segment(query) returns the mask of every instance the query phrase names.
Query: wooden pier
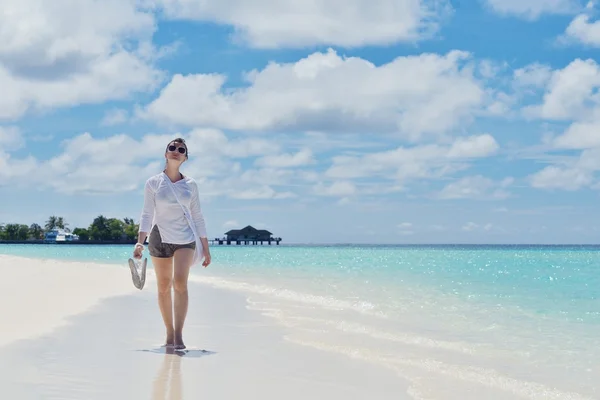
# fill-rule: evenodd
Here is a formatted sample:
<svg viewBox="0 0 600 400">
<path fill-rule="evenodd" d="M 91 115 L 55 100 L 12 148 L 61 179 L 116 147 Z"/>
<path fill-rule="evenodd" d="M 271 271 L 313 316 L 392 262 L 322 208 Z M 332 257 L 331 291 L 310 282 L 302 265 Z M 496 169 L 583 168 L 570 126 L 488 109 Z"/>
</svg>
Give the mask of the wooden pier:
<svg viewBox="0 0 600 400">
<path fill-rule="evenodd" d="M 227 245 L 235 244 L 236 245 L 259 245 L 257 244 L 263 245 L 265 241 L 268 245 L 272 245 L 273 241 L 278 246 L 282 238 L 274 238 L 267 240 L 230 240 L 222 238 L 215 238 L 208 240 L 210 244 Z"/>
<path fill-rule="evenodd" d="M 266 243 L 271 246 L 273 242 L 278 246 L 282 239 L 281 237 L 273 237 L 271 232 L 264 230 L 258 230 L 249 225 L 242 229 L 231 230 L 225 233 L 226 236 L 222 238 L 209 239 L 209 243 L 221 245 L 229 245 L 233 244 L 238 245 L 262 245 Z"/>
</svg>

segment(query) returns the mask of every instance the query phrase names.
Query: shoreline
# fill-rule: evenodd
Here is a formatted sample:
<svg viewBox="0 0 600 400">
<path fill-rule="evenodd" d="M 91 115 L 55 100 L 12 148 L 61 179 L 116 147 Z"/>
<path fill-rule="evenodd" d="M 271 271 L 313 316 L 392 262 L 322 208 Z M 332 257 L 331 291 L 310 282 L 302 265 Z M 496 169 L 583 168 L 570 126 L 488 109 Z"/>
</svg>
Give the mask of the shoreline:
<svg viewBox="0 0 600 400">
<path fill-rule="evenodd" d="M 37 240 L 0 240 L 0 244 L 15 244 L 38 245 L 135 245 L 136 241 L 135 239 L 130 241 L 105 241 L 85 240 L 63 241 L 48 241 L 41 239 Z"/>
<path fill-rule="evenodd" d="M 595 248 L 600 250 L 600 243 L 507 243 L 397 243 L 390 243 L 356 242 L 358 243 L 332 242 L 315 243 L 309 242 L 290 242 L 284 243 L 280 241 L 280 245 L 256 244 L 249 243 L 245 245 L 243 239 L 240 244 L 236 244 L 234 240 L 230 244 L 226 244 L 211 243 L 216 248 L 225 247 L 366 247 L 423 248 L 460 249 L 461 247 L 468 248 L 490 248 L 494 249 L 515 248 L 571 248 L 575 247 L 586 248 Z M 0 240 L 0 245 L 4 244 L 8 245 L 13 244 L 42 245 L 107 245 L 135 245 L 136 240 L 125 241 L 121 240 L 117 241 L 113 241 L 107 240 L 103 241 L 87 240 L 49 242 L 42 239 L 36 239 L 34 240 Z M 210 243 L 221 239 L 209 239 Z"/>
</svg>

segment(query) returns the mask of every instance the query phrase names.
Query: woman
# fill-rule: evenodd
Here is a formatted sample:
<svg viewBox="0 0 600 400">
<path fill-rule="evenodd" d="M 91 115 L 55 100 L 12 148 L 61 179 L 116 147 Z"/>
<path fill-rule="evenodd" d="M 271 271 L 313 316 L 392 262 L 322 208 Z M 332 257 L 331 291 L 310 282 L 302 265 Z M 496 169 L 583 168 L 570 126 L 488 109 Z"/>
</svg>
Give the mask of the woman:
<svg viewBox="0 0 600 400">
<path fill-rule="evenodd" d="M 159 308 L 166 327 L 166 337 L 165 346 L 173 346 L 177 349 L 185 349 L 182 333 L 188 307 L 188 293 L 187 284 L 190 267 L 203 259 L 202 266 L 207 267 L 211 261 L 204 218 L 200 207 L 198 186 L 192 178 L 183 175 L 180 171 L 180 167 L 188 158 L 188 148 L 183 138 L 177 138 L 169 143 L 165 151 L 166 167 L 161 173 L 151 177 L 146 181 L 143 210 L 141 214 L 138 238 L 133 254 L 134 258 L 141 259 L 144 248 L 144 244 L 149 232 L 148 248 L 157 278 Z M 171 289 L 174 289 L 174 302 L 172 302 Z"/>
</svg>

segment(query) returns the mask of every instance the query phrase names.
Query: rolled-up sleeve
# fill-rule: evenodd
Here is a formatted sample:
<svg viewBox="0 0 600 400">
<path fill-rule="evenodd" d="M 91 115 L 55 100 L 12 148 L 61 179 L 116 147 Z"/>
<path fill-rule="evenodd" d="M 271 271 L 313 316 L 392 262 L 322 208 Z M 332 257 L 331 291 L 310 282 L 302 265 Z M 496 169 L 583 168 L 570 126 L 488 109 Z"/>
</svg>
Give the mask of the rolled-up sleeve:
<svg viewBox="0 0 600 400">
<path fill-rule="evenodd" d="M 198 187 L 196 182 L 193 182 L 192 187 L 192 193 L 190 207 L 191 216 L 196 228 L 197 234 L 202 238 L 207 238 L 207 233 L 205 220 L 203 215 L 199 198 L 199 192 Z"/>
<path fill-rule="evenodd" d="M 150 179 L 148 179 L 145 184 L 143 208 L 140 217 L 139 232 L 150 232 L 154 218 L 155 210 L 155 193 L 154 189 L 151 184 Z"/>
</svg>

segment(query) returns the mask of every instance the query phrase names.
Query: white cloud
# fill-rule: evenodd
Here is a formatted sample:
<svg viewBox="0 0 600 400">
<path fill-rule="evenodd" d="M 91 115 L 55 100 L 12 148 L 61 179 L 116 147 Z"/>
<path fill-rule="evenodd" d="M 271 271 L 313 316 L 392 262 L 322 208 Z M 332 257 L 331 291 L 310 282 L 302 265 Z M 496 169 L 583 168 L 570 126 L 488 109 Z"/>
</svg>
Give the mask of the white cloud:
<svg viewBox="0 0 600 400">
<path fill-rule="evenodd" d="M 214 155 L 222 155 L 233 158 L 244 158 L 252 156 L 260 156 L 274 154 L 280 151 L 281 146 L 277 142 L 260 138 L 246 138 L 234 140 L 230 140 L 222 131 L 215 129 L 194 129 L 184 136 L 187 137 L 186 141 L 191 156 L 197 155 L 205 158 Z M 177 135 L 172 135 L 173 139 Z"/>
<path fill-rule="evenodd" d="M 128 118 L 128 114 L 127 110 L 121 109 L 112 109 L 107 111 L 101 123 L 102 125 L 109 126 L 117 125 L 126 122 Z"/>
<path fill-rule="evenodd" d="M 467 231 L 472 231 L 478 228 L 479 226 L 479 225 L 473 222 L 468 222 L 462 226 L 462 230 Z"/>
<path fill-rule="evenodd" d="M 144 179 L 161 171 L 161 165 L 157 163 L 152 163 L 144 165 L 135 165 L 124 163 L 96 163 L 94 164 L 82 162 L 64 172 L 59 176 L 52 176 L 47 169 L 43 175 L 46 179 L 43 183 L 58 192 L 69 194 L 77 194 L 81 193 L 92 194 L 101 194 L 125 192 L 140 189 L 140 186 Z M 46 163 L 42 163 L 41 168 L 46 167 Z"/>
<path fill-rule="evenodd" d="M 297 172 L 298 176 L 304 181 L 309 182 L 314 182 L 312 183 L 319 181 L 321 177 L 321 174 L 320 174 L 315 171 L 305 170 L 301 170 Z"/>
<path fill-rule="evenodd" d="M 335 181 L 329 186 L 324 185 L 323 183 L 319 183 L 313 187 L 313 192 L 318 195 L 323 196 L 327 196 L 344 197 L 352 195 L 357 192 L 357 188 L 352 182 L 348 181 Z"/>
<path fill-rule="evenodd" d="M 430 226 L 430 229 L 436 232 L 442 232 L 448 230 L 448 229 L 446 226 L 438 224 L 434 224 Z"/>
<path fill-rule="evenodd" d="M 551 77 L 548 81 L 542 104 L 528 107 L 526 115 L 552 120 L 565 121 L 571 121 L 570 125 L 560 134 L 545 139 L 545 146 L 549 151 L 562 150 L 583 150 L 577 157 L 569 156 L 547 156 L 552 164 L 527 177 L 532 187 L 542 189 L 559 189 L 573 191 L 588 187 L 595 188 L 595 173 L 600 170 L 600 162 L 596 161 L 600 154 L 600 79 L 600 65 L 595 61 L 590 59 L 586 60 L 576 59 L 564 68 L 552 72 Z"/>
<path fill-rule="evenodd" d="M 279 193 L 272 188 L 268 186 L 262 186 L 264 187 L 251 188 L 244 190 L 239 191 L 233 190 L 229 193 L 232 198 L 248 200 L 265 199 L 284 199 L 296 197 L 294 193 L 288 191 Z"/>
<path fill-rule="evenodd" d="M 592 21 L 590 16 L 586 14 L 580 14 L 573 19 L 566 29 L 564 35 L 559 40 L 566 41 L 577 42 L 594 47 L 600 47 L 600 20 Z"/>
<path fill-rule="evenodd" d="M 326 177 L 344 179 L 379 176 L 389 179 L 396 179 L 400 181 L 406 181 L 417 178 L 434 178 L 444 176 L 465 168 L 464 162 L 472 158 L 478 158 L 490 156 L 496 152 L 499 146 L 492 136 L 488 134 L 455 139 L 453 143 L 448 146 L 436 145 L 425 145 L 409 147 L 400 147 L 396 149 L 387 151 L 368 153 L 358 156 L 336 156 L 332 158 L 333 164 L 325 173 Z"/>
<path fill-rule="evenodd" d="M 303 149 L 293 154 L 289 153 L 265 156 L 256 160 L 255 165 L 263 167 L 280 168 L 297 167 L 312 164 L 316 162 L 312 152 L 310 149 Z"/>
<path fill-rule="evenodd" d="M 194 129 L 187 134 L 179 135 L 171 135 L 167 141 L 161 142 L 161 149 L 154 154 L 158 157 L 163 157 L 165 143 L 177 136 L 183 136 L 190 152 L 190 158 L 185 168 L 191 176 L 195 177 L 202 185 L 203 195 L 212 197 L 221 196 L 244 200 L 269 199 L 288 199 L 296 196 L 291 190 L 277 190 L 276 186 L 284 186 L 295 176 L 294 171 L 271 166 L 267 166 L 257 169 L 250 169 L 242 168 L 238 161 L 255 157 L 261 158 L 267 155 L 281 154 L 281 145 L 265 139 L 249 137 L 232 139 L 219 130 L 211 129 Z"/>
<path fill-rule="evenodd" d="M 67 107 L 87 103 L 99 103 L 113 99 L 126 99 L 134 92 L 152 90 L 161 82 L 163 74 L 152 66 L 150 39 L 155 29 L 153 16 L 137 7 L 134 0 L 109 0 L 101 2 L 90 0 L 60 0 L 49 2 L 38 0 L 24 0 L 20 1 L 0 0 L 0 42 L 0 85 L 3 93 L 0 99 L 0 119 L 16 119 L 30 111 L 41 112 L 58 107 Z M 140 52 L 140 44 L 144 44 L 144 53 Z"/>
<path fill-rule="evenodd" d="M 398 183 L 393 181 L 373 182 L 361 182 L 360 193 L 366 195 L 382 195 L 400 192 L 406 189 L 401 183 Z M 391 176 L 390 179 L 395 179 L 395 176 Z"/>
<path fill-rule="evenodd" d="M 509 177 L 497 182 L 479 175 L 475 175 L 462 178 L 445 186 L 437 196 L 441 199 L 506 199 L 510 194 L 506 189 L 514 182 L 514 178 Z"/>
<path fill-rule="evenodd" d="M 235 228 L 239 226 L 239 224 L 237 220 L 228 220 L 223 224 L 223 228 L 227 229 L 231 228 Z"/>
<path fill-rule="evenodd" d="M 570 191 L 574 191 L 586 187 L 598 188 L 595 177 L 595 173 L 600 170 L 600 147 L 594 147 L 582 151 L 578 157 L 572 158 L 566 158 L 563 162 L 548 166 L 530 176 L 529 179 L 532 187 L 543 189 L 560 189 Z"/>
<path fill-rule="evenodd" d="M 177 136 L 185 137 L 190 153 L 190 159 L 182 166 L 182 171 L 196 179 L 201 188 L 201 194 L 203 198 L 220 196 L 244 200 L 269 199 L 290 199 L 298 196 L 294 191 L 286 189 L 292 181 L 294 186 L 298 186 L 298 181 L 306 187 L 305 177 L 293 168 L 275 168 L 243 169 L 238 160 L 259 157 L 272 153 L 280 152 L 280 147 L 258 138 L 231 139 L 219 131 L 196 129 L 184 134 L 146 135 L 138 139 L 123 134 L 96 138 L 88 132 L 63 140 L 61 153 L 46 159 L 28 157 L 11 158 L 10 154 L 0 151 L 0 186 L 21 177 L 28 177 L 26 184 L 67 194 L 109 194 L 140 190 L 148 177 L 162 171 L 164 164 L 164 153 L 166 144 Z M 0 132 L 2 138 L 7 137 L 4 133 L 10 131 L 4 128 Z M 10 132 L 19 132 L 11 128 Z"/>
<path fill-rule="evenodd" d="M 363 151 L 368 148 L 379 148 L 386 143 L 381 143 L 381 137 L 364 135 L 357 133 L 351 133 L 339 132 L 333 135 L 326 132 L 306 131 L 300 136 L 296 131 L 286 137 L 284 141 L 291 146 L 311 148 L 313 152 L 323 152 L 331 150 L 338 151 L 342 149 L 351 149 L 359 151 Z M 281 140 L 284 138 L 280 136 Z"/>
<path fill-rule="evenodd" d="M 420 38 L 429 36 L 437 31 L 440 20 L 450 8 L 450 2 L 446 0 L 346 0 L 308 1 L 280 0 L 276 2 L 265 0 L 230 0 L 226 1 L 206 0 L 148 0 L 163 9 L 168 18 L 216 22 L 220 24 L 229 25 L 235 28 L 235 40 L 259 48 L 295 47 L 321 45 L 353 46 L 376 45 L 386 45 L 403 41 L 414 41 Z"/>
<path fill-rule="evenodd" d="M 262 155 L 279 150 L 278 146 L 268 145 L 261 140 L 251 138 L 234 141 L 226 137 L 222 132 L 209 130 L 194 130 L 184 135 L 176 134 L 146 135 L 139 139 L 124 134 L 98 138 L 93 137 L 90 133 L 84 133 L 62 141 L 62 152 L 47 159 L 23 158 L 11 159 L 8 153 L 0 157 L 0 185 L 10 179 L 23 176 L 30 176 L 27 185 L 36 184 L 42 188 L 47 188 L 64 193 L 115 193 L 139 189 L 146 178 L 161 171 L 164 165 L 164 154 L 166 143 L 178 136 L 183 136 L 188 144 L 190 151 L 190 160 L 183 166 L 183 170 L 203 185 L 203 195 L 209 196 L 214 195 L 237 196 L 243 198 L 289 198 L 291 193 L 280 193 L 270 188 L 266 177 L 268 172 L 273 177 L 279 176 L 281 184 L 285 180 L 281 173 L 275 170 L 264 169 L 252 179 L 248 170 L 244 171 L 236 164 L 236 159 Z M 4 129 L 0 132 L 3 139 L 6 132 L 17 132 Z"/>
<path fill-rule="evenodd" d="M 499 148 L 499 146 L 493 137 L 488 134 L 476 135 L 478 136 L 460 137 L 456 138 L 446 154 L 448 158 L 453 159 L 486 157 L 496 152 Z"/>
<path fill-rule="evenodd" d="M 397 225 L 398 232 L 400 235 L 407 236 L 411 236 L 415 233 L 413 228 L 413 224 L 409 222 L 404 222 Z"/>
<path fill-rule="evenodd" d="M 35 158 L 29 155 L 25 157 L 21 155 L 12 157 L 11 153 L 24 148 L 26 139 L 19 128 L 15 126 L 0 126 L 0 185 L 13 179 L 24 178 L 30 174 L 35 173 L 37 164 Z"/>
<path fill-rule="evenodd" d="M 569 149 L 583 149 L 600 147 L 600 119 L 592 119 L 590 120 L 578 121 L 571 124 L 562 135 L 556 137 L 553 141 L 553 145 L 558 148 Z"/>
<path fill-rule="evenodd" d="M 63 152 L 46 160 L 35 160 L 37 172 L 35 176 L 39 185 L 44 186 L 63 193 L 114 193 L 136 189 L 144 179 L 162 170 L 161 152 L 171 136 L 148 135 L 139 140 L 134 139 L 127 135 L 116 135 L 105 138 L 95 138 L 88 132 L 62 141 Z"/>
<path fill-rule="evenodd" d="M 50 134 L 46 134 L 42 135 L 33 135 L 28 137 L 31 141 L 36 142 L 49 142 L 53 140 L 54 139 L 54 135 Z"/>
<path fill-rule="evenodd" d="M 490 60 L 482 60 L 478 67 L 480 73 L 483 77 L 488 78 L 492 78 L 498 75 L 498 73 L 503 69 L 504 65 L 496 63 Z"/>
<path fill-rule="evenodd" d="M 542 14 L 569 14 L 574 13 L 582 8 L 579 0 L 485 0 L 489 7 L 499 14 L 508 15 L 512 15 L 532 20 L 539 18 Z"/>
<path fill-rule="evenodd" d="M 492 231 L 503 232 L 504 230 L 495 226 L 491 223 L 480 224 L 470 221 L 466 223 L 460 228 L 464 231 L 468 232 L 479 231 L 490 232 Z"/>
<path fill-rule="evenodd" d="M 85 69 L 110 53 L 112 47 L 128 39 L 139 40 L 150 39 L 154 29 L 154 21 L 153 16 L 137 8 L 134 0 L 106 0 L 102 2 L 87 0 L 58 0 L 51 3 L 41 0 L 0 0 L 3 12 L 0 16 L 0 39 L 4 45 L 0 48 L 0 58 L 7 67 L 20 75 L 41 78 L 57 77 L 72 72 L 72 69 Z"/>
<path fill-rule="evenodd" d="M 454 50 L 445 55 L 429 54 L 399 57 L 379 67 L 366 60 L 356 57 L 342 58 L 334 50 L 323 53 L 314 53 L 295 63 L 285 64 L 271 63 L 262 70 L 249 72 L 246 77 L 250 86 L 224 89 L 225 76 L 214 74 L 175 75 L 163 89 L 159 97 L 139 112 L 140 116 L 165 123 L 189 126 L 203 126 L 246 131 L 291 130 L 394 132 L 414 140 L 425 134 L 438 134 L 450 131 L 472 120 L 474 112 L 484 108 L 485 93 L 481 83 L 474 78 L 468 64 L 469 54 Z"/>
<path fill-rule="evenodd" d="M 12 158 L 10 153 L 7 153 L 0 151 L 0 185 L 7 182 L 13 181 L 16 185 L 21 184 L 31 186 L 33 183 L 34 179 L 29 179 L 33 176 L 34 178 L 39 171 L 36 161 L 32 156 Z M 21 180 L 19 178 L 28 178 Z"/>
<path fill-rule="evenodd" d="M 109 164 L 130 163 L 153 158 L 157 161 L 161 155 L 161 151 L 171 137 L 166 135 L 160 136 L 155 136 L 149 135 L 138 141 L 127 135 L 122 134 L 96 139 L 88 132 L 63 140 L 62 145 L 63 149 L 63 153 L 58 156 L 50 158 L 47 164 L 56 170 L 65 172 L 69 170 L 73 165 L 86 163 L 91 164 Z"/>
<path fill-rule="evenodd" d="M 592 171 L 575 167 L 561 167 L 552 165 L 554 166 L 549 166 L 534 174 L 530 178 L 530 180 L 532 187 L 542 189 L 559 189 L 571 191 L 577 190 L 592 184 L 593 180 Z"/>
<path fill-rule="evenodd" d="M 10 153 L 24 148 L 26 139 L 19 128 L 15 126 L 0 126 L 0 185 L 13 179 L 24 178 L 30 174 L 35 172 L 36 162 L 32 156 L 26 156 L 20 155 L 13 157 Z"/>
<path fill-rule="evenodd" d="M 594 117 L 574 122 L 560 135 L 553 138 L 550 143 L 551 147 L 549 151 L 560 150 L 582 150 L 578 156 L 559 156 L 550 158 L 553 163 L 528 177 L 532 187 L 540 189 L 557 189 L 573 191 L 588 187 L 595 189 L 599 188 L 595 175 L 600 169 L 600 113 Z"/>
<path fill-rule="evenodd" d="M 247 183 L 270 186 L 275 185 L 284 185 L 292 180 L 291 179 L 298 176 L 297 171 L 287 168 L 283 169 L 273 168 L 263 168 L 259 169 L 249 169 L 242 172 L 239 178 L 243 183 Z"/>
<path fill-rule="evenodd" d="M 0 152 L 5 151 L 7 152 L 16 150 L 24 146 L 24 139 L 19 128 L 15 126 L 0 126 Z"/>
<path fill-rule="evenodd" d="M 582 151 L 579 157 L 576 161 L 576 167 L 585 170 L 596 171 L 600 170 L 600 148 L 596 147 L 598 148 L 589 149 Z"/>
<path fill-rule="evenodd" d="M 481 113 L 480 116 L 508 116 L 511 112 L 513 107 L 516 103 L 517 99 L 514 95 L 510 95 L 504 92 L 500 91 L 490 91 L 491 95 L 489 103 L 484 110 L 488 113 Z"/>
<path fill-rule="evenodd" d="M 545 87 L 552 75 L 552 70 L 549 66 L 536 62 L 515 70 L 513 74 L 515 85 L 520 88 L 526 87 L 541 88 Z"/>
<path fill-rule="evenodd" d="M 237 168 L 232 170 L 227 169 L 222 171 L 220 175 L 215 175 L 209 178 L 199 178 L 189 167 L 187 170 L 189 175 L 194 177 L 198 182 L 202 192 L 201 194 L 203 198 L 208 198 L 221 197 L 242 200 L 249 200 L 288 199 L 298 197 L 294 191 L 283 189 L 275 186 L 283 186 L 284 182 L 266 184 L 251 182 L 241 179 L 239 175 L 241 169 Z"/>
<path fill-rule="evenodd" d="M 600 66 L 592 59 L 576 59 L 562 69 L 553 71 L 544 94 L 542 104 L 526 107 L 524 112 L 527 116 L 553 120 L 568 120 L 588 117 L 594 112 L 594 108 L 600 104 L 600 95 L 597 90 L 600 86 Z"/>
</svg>

